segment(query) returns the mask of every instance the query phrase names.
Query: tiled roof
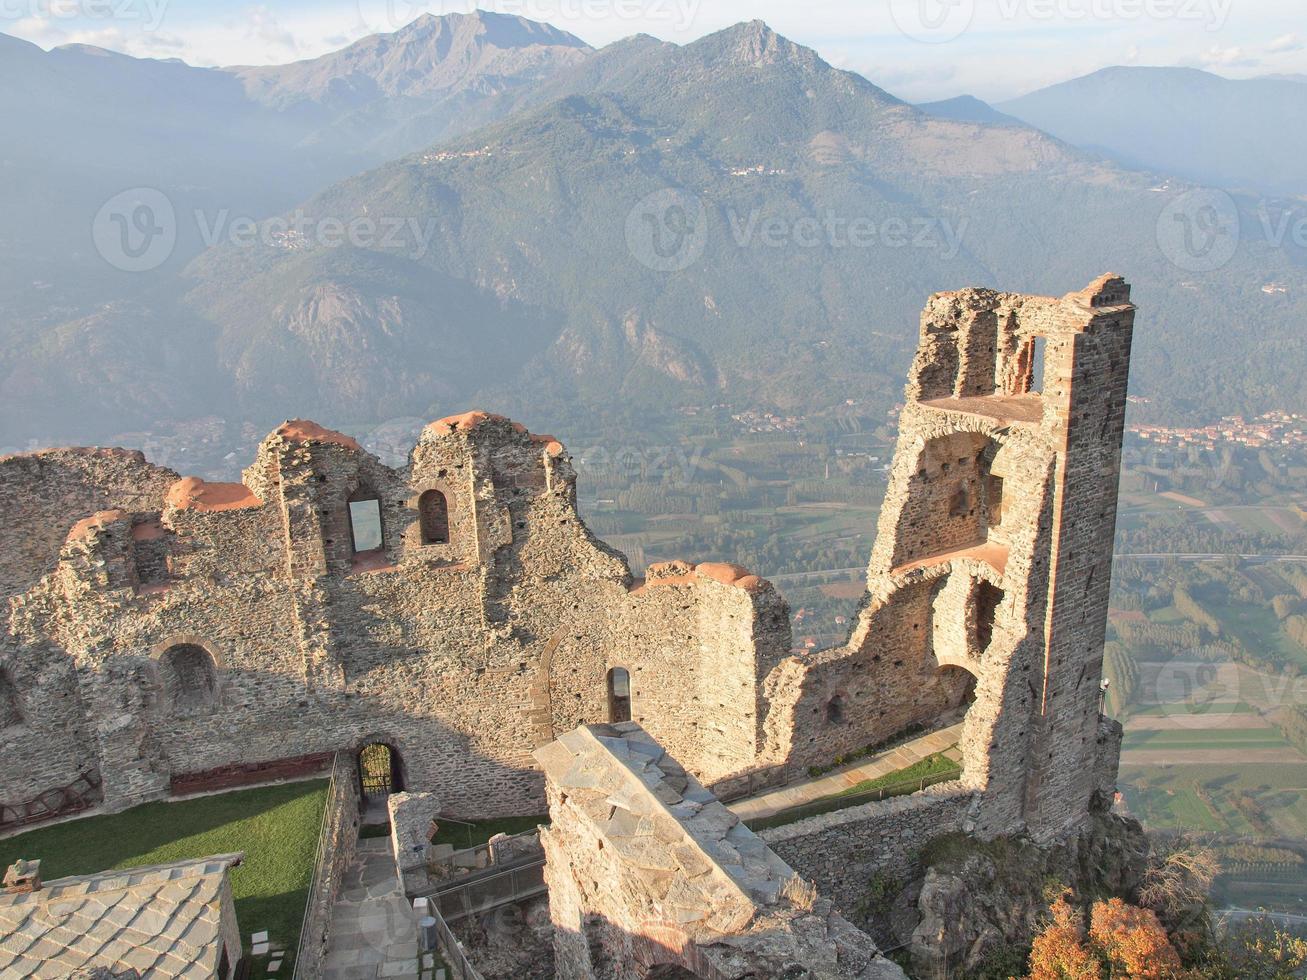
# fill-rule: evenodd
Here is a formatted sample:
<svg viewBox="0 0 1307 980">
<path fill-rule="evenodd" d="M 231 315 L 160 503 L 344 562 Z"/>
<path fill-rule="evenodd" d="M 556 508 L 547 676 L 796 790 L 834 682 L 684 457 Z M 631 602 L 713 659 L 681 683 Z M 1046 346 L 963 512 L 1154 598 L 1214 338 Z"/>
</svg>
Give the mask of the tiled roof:
<svg viewBox="0 0 1307 980">
<path fill-rule="evenodd" d="M 62 978 L 79 969 L 103 965 L 117 972 L 133 968 L 143 976 L 210 979 L 216 974 L 219 961 L 223 886 L 228 869 L 243 860 L 242 854 L 228 854 L 170 864 L 58 879 L 45 884 L 39 891 L 22 894 L 0 894 L 0 977 Z"/>
</svg>

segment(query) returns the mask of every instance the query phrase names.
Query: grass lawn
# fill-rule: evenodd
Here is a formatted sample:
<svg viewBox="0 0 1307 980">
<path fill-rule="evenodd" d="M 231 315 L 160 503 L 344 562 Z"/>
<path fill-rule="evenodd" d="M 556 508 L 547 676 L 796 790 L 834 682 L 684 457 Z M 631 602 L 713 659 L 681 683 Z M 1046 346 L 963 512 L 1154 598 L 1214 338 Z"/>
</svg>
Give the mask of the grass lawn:
<svg viewBox="0 0 1307 980">
<path fill-rule="evenodd" d="M 32 831 L 0 841 L 0 866 L 7 866 L 18 858 L 40 858 L 43 879 L 159 864 L 222 853 L 245 852 L 245 862 L 230 873 L 237 914 L 246 948 L 252 931 L 267 930 L 274 945 L 287 950 L 281 974 L 289 977 L 301 929 L 303 912 L 314 865 L 327 785 L 325 779 L 231 792 L 182 801 L 149 803 L 121 813 L 89 817 Z"/>
<path fill-rule="evenodd" d="M 758 831 L 789 824 L 808 817 L 836 811 L 868 802 L 866 795 L 885 789 L 886 796 L 907 795 L 918 790 L 922 779 L 945 781 L 939 777 L 960 776 L 961 770 L 959 764 L 942 753 L 936 753 L 909 766 L 851 786 L 835 794 L 769 816 L 747 821 L 749 828 Z"/>
<path fill-rule="evenodd" d="M 500 833 L 514 835 L 530 831 L 543 824 L 548 824 L 550 818 L 546 815 L 501 818 L 471 822 L 467 824 L 446 820 L 440 822 L 438 831 L 432 842 L 434 844 L 450 844 L 458 850 L 484 844 L 493 836 Z"/>
</svg>

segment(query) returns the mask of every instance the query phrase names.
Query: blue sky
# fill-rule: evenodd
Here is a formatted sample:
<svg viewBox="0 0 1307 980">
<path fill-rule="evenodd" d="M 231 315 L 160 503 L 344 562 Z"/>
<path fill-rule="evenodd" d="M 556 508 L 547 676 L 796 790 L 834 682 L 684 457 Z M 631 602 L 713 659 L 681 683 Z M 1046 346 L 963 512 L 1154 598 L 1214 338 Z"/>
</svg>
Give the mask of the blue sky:
<svg viewBox="0 0 1307 980">
<path fill-rule="evenodd" d="M 253 4 L 196 0 L 0 0 L 0 30 L 48 47 L 70 42 L 89 43 L 146 57 L 176 57 L 201 65 L 276 63 L 315 57 L 369 34 L 396 29 L 422 13 L 467 12 L 478 7 L 548 21 L 598 46 L 639 31 L 682 43 L 742 20 L 763 19 L 782 34 L 817 49 L 829 62 L 861 73 L 903 98 L 923 100 L 968 93 L 995 101 L 1113 64 L 1191 65 L 1234 77 L 1307 72 L 1307 25 L 1302 0 L 808 0 L 481 0 L 269 0 Z"/>
</svg>

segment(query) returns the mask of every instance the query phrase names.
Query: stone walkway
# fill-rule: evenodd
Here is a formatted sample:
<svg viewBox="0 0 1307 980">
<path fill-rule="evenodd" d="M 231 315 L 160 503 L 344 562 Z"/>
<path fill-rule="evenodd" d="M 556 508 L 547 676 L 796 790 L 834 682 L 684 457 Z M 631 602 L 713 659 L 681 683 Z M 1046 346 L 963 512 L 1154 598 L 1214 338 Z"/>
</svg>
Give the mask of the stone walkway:
<svg viewBox="0 0 1307 980">
<path fill-rule="evenodd" d="M 904 768 L 941 751 L 950 758 L 960 761 L 961 755 L 956 745 L 961 735 L 962 723 L 932 732 L 850 766 L 840 769 L 816 779 L 795 783 L 749 798 L 726 804 L 742 821 L 770 816 L 782 810 L 808 803 L 839 793 L 866 780 L 873 779 Z"/>
<path fill-rule="evenodd" d="M 339 898 L 333 908 L 323 980 L 375 980 L 379 978 L 404 978 L 408 980 L 433 980 L 431 968 L 420 970 L 417 924 L 411 906 L 400 887 L 388 838 L 360 839 L 356 855 L 344 878 Z M 423 963 L 430 964 L 433 960 L 424 956 Z"/>
</svg>

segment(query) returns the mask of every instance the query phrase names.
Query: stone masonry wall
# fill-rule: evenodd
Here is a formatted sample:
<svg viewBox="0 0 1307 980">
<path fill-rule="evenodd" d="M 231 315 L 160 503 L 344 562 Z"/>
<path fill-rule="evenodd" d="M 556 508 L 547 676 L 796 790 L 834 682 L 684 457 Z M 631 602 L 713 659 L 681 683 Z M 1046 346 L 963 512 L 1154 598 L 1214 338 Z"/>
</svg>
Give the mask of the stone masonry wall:
<svg viewBox="0 0 1307 980">
<path fill-rule="evenodd" d="M 346 436 L 305 421 L 288 421 L 264 440 L 239 484 L 210 484 L 149 465 L 139 454 L 118 450 L 61 450 L 0 460 L 0 540 L 16 558 L 0 578 L 9 603 L 0 639 L 0 803 L 29 800 L 95 772 L 111 809 L 162 796 L 209 773 L 385 743 L 394 750 L 404 789 L 436 793 L 451 816 L 540 813 L 545 784 L 531 751 L 579 725 L 612 721 L 611 671 L 630 672 L 631 716 L 703 783 L 734 793 L 790 777 L 964 708 L 962 792 L 972 795 L 968 819 L 979 836 L 1026 831 L 1039 838 L 1068 834 L 1112 787 L 1119 742 L 1099 718 L 1098 697 L 1133 310 L 1125 282 L 1111 275 L 1059 300 L 972 289 L 934 295 L 926 306 L 860 615 L 846 645 L 793 656 L 786 603 L 769 583 L 733 565 L 665 563 L 635 582 L 623 557 L 597 541 L 577 516 L 575 474 L 564 447 L 501 417 L 475 412 L 431 423 L 403 467 L 388 468 Z M 380 518 L 380 545 L 350 515 L 370 506 Z"/>
<path fill-rule="evenodd" d="M 842 918 L 760 840 L 634 723 L 579 728 L 536 752 L 547 779 L 551 823 L 542 830 L 558 976 L 573 980 L 644 980 L 680 968 L 706 980 L 760 977 L 902 979 L 900 968 L 881 957 L 873 941 Z"/>
</svg>

